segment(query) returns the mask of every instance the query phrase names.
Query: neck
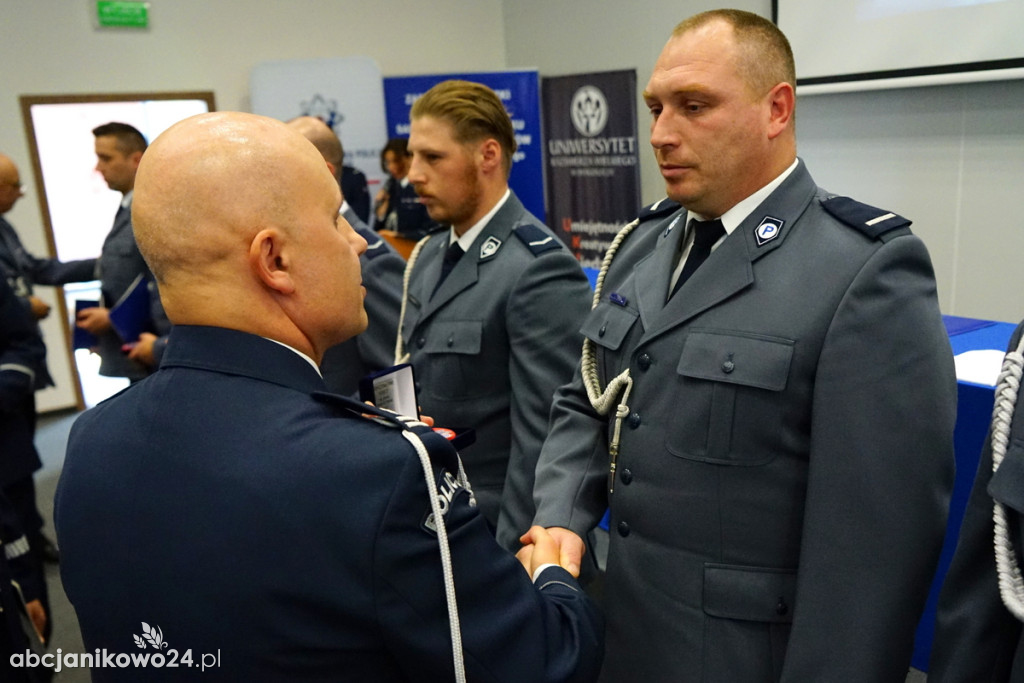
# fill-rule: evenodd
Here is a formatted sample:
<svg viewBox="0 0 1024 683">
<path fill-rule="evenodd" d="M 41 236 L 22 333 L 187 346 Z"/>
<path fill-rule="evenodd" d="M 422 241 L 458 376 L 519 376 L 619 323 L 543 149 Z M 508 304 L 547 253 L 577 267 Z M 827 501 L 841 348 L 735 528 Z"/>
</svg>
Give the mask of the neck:
<svg viewBox="0 0 1024 683">
<path fill-rule="evenodd" d="M 507 182 L 502 182 L 483 187 L 480 198 L 476 205 L 476 208 L 470 217 L 465 220 L 458 223 L 453 223 L 452 226 L 457 236 L 461 236 L 475 225 L 495 207 L 505 194 L 508 189 Z"/>
</svg>

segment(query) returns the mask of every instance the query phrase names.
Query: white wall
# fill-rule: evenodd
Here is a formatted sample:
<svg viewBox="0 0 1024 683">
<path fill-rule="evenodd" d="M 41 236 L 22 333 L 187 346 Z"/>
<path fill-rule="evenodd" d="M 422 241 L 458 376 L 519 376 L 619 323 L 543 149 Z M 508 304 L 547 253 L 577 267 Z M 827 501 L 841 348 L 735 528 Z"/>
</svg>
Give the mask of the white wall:
<svg viewBox="0 0 1024 683">
<path fill-rule="evenodd" d="M 385 76 L 470 70 L 500 70 L 506 66 L 501 0 L 433 0 L 426 2 L 388 0 L 150 0 L 149 30 L 95 30 L 91 17 L 95 3 L 88 0 L 10 0 L 4 4 L 0 62 L 0 149 L 18 164 L 29 194 L 7 215 L 29 250 L 38 255 L 48 254 L 18 96 L 25 94 L 61 94 L 213 90 L 219 110 L 249 110 L 248 82 L 252 66 L 263 61 L 366 55 L 376 59 Z M 71 370 L 65 358 L 65 327 L 52 314 L 44 326 L 51 368 L 59 387 L 39 394 L 40 409 L 74 406 Z M 41 287 L 38 294 L 52 305 L 57 302 L 51 288 Z"/>
</svg>

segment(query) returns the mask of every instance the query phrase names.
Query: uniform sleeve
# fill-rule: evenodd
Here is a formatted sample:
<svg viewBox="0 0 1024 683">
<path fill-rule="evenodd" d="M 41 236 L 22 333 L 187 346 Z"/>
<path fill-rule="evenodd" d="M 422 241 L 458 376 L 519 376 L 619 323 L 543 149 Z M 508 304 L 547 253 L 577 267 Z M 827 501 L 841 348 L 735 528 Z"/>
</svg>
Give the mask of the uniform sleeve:
<svg viewBox="0 0 1024 683">
<path fill-rule="evenodd" d="M 564 527 L 573 531 L 582 538 L 598 524 L 608 504 L 607 488 L 610 457 L 607 445 L 607 420 L 593 410 L 583 384 L 581 369 L 578 363 L 571 380 L 556 391 L 552 405 L 549 433 L 542 447 L 537 467 L 534 494 L 536 506 L 535 524 L 546 527 Z"/>
<path fill-rule="evenodd" d="M 449 541 L 465 662 L 468 680 L 486 682 L 583 682 L 596 680 L 603 653 L 603 623 L 593 604 L 569 574 L 557 566 L 544 570 L 535 585 L 517 560 L 497 545 L 483 517 L 469 503 L 469 491 L 451 486 L 443 470 L 438 477 L 439 491 L 446 501 L 445 522 Z M 413 457 L 401 474 L 379 530 L 374 559 L 374 598 L 388 650 L 410 681 L 432 682 L 453 679 L 452 650 L 437 536 L 426 523 L 430 508 L 420 463 Z"/>
<path fill-rule="evenodd" d="M 1022 625 L 1004 606 L 999 592 L 994 552 L 993 500 L 986 490 L 992 478 L 992 445 L 990 433 L 986 439 L 975 480 L 967 505 L 955 553 L 939 597 L 935 635 L 928 675 L 929 681 L 940 683 L 970 681 L 1009 681 L 1013 658 L 1022 633 Z M 1024 435 L 1024 403 L 1018 399 L 1013 421 L 1014 442 Z M 1015 349 L 1024 328 L 1024 323 L 1014 332 L 1010 348 Z"/>
<path fill-rule="evenodd" d="M 96 268 L 97 259 L 90 259 L 62 262 L 55 259 L 41 259 L 32 257 L 32 265 L 31 275 L 33 283 L 37 284 L 57 286 L 74 282 L 83 282 L 97 279 Z"/>
<path fill-rule="evenodd" d="M 395 344 L 401 307 L 402 285 L 406 262 L 379 237 L 374 237 L 380 244 L 379 249 L 386 249 L 385 253 L 367 259 L 363 268 L 363 283 L 367 290 L 365 305 L 369 322 L 366 330 L 355 338 L 364 365 L 374 371 L 393 366 Z"/>
<path fill-rule="evenodd" d="M 592 295 L 588 280 L 576 260 L 563 248 L 543 253 L 533 259 L 513 288 L 506 313 L 506 325 L 509 337 L 511 444 L 508 467 L 502 494 L 502 506 L 497 527 L 497 537 L 501 545 L 511 549 L 519 547 L 518 537 L 529 528 L 534 512 L 533 504 L 535 471 L 547 430 L 552 398 L 556 389 L 570 380 L 579 356 L 582 340 L 579 330 L 589 309 Z"/>
<path fill-rule="evenodd" d="M 849 681 L 902 681 L 909 665 L 915 628 L 925 602 L 944 537 L 948 504 L 953 482 L 953 433 L 956 405 L 956 383 L 951 351 L 938 309 L 933 272 L 923 243 L 907 233 L 890 239 L 875 252 L 852 281 L 830 324 L 817 367 L 813 403 L 807 492 L 794 617 L 781 680 L 793 683 L 828 679 L 840 670 Z"/>
<path fill-rule="evenodd" d="M 18 406 L 25 397 L 33 391 L 35 378 L 33 369 L 38 367 L 45 355 L 45 348 L 37 330 L 35 321 L 16 296 L 4 278 L 0 278 L 0 410 L 11 410 Z"/>
</svg>

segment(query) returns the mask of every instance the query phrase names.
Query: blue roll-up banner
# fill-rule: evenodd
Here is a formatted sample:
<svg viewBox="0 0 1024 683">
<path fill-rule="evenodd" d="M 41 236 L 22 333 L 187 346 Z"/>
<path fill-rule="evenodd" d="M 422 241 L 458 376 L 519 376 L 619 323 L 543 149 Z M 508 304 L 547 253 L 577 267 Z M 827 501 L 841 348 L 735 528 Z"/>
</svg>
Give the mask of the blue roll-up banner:
<svg viewBox="0 0 1024 683">
<path fill-rule="evenodd" d="M 442 81 L 453 79 L 473 81 L 487 86 L 496 92 L 510 115 L 515 131 L 518 148 L 514 156 L 509 185 L 528 210 L 541 220 L 545 220 L 543 165 L 540 143 L 541 133 L 539 98 L 539 79 L 537 70 L 389 77 L 384 79 L 385 102 L 388 137 L 409 137 L 409 112 L 414 101 L 434 85 Z"/>
<path fill-rule="evenodd" d="M 604 254 L 617 232 L 635 218 L 640 208 L 640 188 L 637 134 L 636 74 L 633 70 L 543 78 L 542 84 L 546 138 L 548 194 L 548 225 L 560 235 L 586 269 L 598 269 Z"/>
</svg>

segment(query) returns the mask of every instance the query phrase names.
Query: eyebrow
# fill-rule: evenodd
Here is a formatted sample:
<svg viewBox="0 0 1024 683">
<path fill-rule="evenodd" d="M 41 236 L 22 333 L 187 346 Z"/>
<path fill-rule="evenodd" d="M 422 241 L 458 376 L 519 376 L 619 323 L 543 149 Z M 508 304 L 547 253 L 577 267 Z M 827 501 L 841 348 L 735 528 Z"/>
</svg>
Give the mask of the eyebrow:
<svg viewBox="0 0 1024 683">
<path fill-rule="evenodd" d="M 653 94 L 645 89 L 642 94 L 643 100 L 654 100 L 661 101 L 665 99 L 697 97 L 704 98 L 708 98 L 712 96 L 712 90 L 704 85 L 698 84 L 693 85 L 680 88 L 674 88 L 669 91 L 667 98 L 663 98 Z"/>
</svg>

